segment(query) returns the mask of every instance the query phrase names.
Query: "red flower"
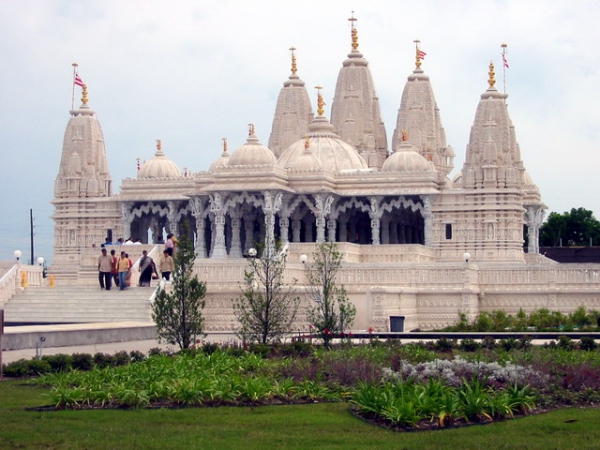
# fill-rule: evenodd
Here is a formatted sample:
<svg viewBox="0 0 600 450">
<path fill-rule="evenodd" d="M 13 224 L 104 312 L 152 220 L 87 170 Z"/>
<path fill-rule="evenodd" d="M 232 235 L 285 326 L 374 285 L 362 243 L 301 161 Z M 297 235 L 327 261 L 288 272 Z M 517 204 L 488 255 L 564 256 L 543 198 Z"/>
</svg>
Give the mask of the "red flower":
<svg viewBox="0 0 600 450">
<path fill-rule="evenodd" d="M 327 335 L 331 334 L 330 333 L 330 330 L 327 328 L 324 329 L 324 334 Z"/>
<path fill-rule="evenodd" d="M 373 327 L 369 327 L 368 329 L 368 333 L 371 334 L 372 334 L 374 330 Z"/>
</svg>

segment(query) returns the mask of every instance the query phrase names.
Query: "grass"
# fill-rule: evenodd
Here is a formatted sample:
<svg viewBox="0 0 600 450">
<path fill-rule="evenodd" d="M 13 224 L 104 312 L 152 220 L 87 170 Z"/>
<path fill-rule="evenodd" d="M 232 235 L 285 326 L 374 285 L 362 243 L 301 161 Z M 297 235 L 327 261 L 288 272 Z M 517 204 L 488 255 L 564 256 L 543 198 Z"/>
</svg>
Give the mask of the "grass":
<svg viewBox="0 0 600 450">
<path fill-rule="evenodd" d="M 350 449 L 465 449 L 528 449 L 597 449 L 600 441 L 600 409 L 565 409 L 504 422 L 439 431 L 407 433 L 395 433 L 366 423 L 352 416 L 346 403 L 274 406 L 167 409 L 58 411 L 46 412 L 26 411 L 26 407 L 48 404 L 48 389 L 25 385 L 22 380 L 0 382 L 0 449 L 233 449 L 296 449 L 319 448 L 352 450 Z"/>
</svg>

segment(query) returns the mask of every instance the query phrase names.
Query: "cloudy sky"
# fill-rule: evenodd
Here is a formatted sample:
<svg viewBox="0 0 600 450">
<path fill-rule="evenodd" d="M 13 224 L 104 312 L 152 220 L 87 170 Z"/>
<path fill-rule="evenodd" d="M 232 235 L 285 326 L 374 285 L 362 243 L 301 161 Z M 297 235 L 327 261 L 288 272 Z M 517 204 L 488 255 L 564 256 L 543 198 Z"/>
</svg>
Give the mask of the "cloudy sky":
<svg viewBox="0 0 600 450">
<path fill-rule="evenodd" d="M 59 167 L 63 135 L 71 107 L 72 63 L 78 62 L 80 76 L 89 87 L 89 102 L 103 128 L 110 168 L 116 192 L 123 178 L 136 176 L 136 158 L 150 159 L 155 151 L 155 139 L 162 139 L 164 153 L 183 169 L 203 171 L 221 154 L 221 137 L 227 137 L 232 151 L 245 142 L 248 123 L 254 123 L 261 142 L 267 144 L 278 93 L 290 72 L 290 46 L 297 47 L 298 72 L 315 98 L 313 86 L 323 85 L 328 117 L 338 72 L 351 47 L 349 21 L 352 10 L 357 18 L 360 50 L 369 61 L 389 138 L 394 129 L 403 85 L 414 67 L 414 39 L 418 39 L 427 55 L 422 68 L 430 76 L 447 136 L 457 155 L 453 175 L 462 168 L 470 129 L 480 94 L 485 90 L 489 60 L 496 62 L 499 91 L 503 89 L 500 44 L 507 42 L 509 69 L 506 76 L 509 109 L 525 164 L 550 211 L 562 212 L 581 206 L 591 210 L 600 219 L 600 181 L 598 155 L 600 148 L 600 3 L 596 0 L 472 0 L 371 1 L 207 0 L 141 1 L 119 0 L 2 0 L 0 20 L 0 148 L 3 171 L 0 181 L 4 211 L 0 219 L 0 259 L 11 259 L 14 249 L 21 249 L 29 260 L 29 211 L 33 208 L 35 219 L 36 255 L 51 259 L 53 240 L 52 204 L 53 184 Z M 76 90 L 76 106 L 80 104 L 80 90 Z"/>
</svg>

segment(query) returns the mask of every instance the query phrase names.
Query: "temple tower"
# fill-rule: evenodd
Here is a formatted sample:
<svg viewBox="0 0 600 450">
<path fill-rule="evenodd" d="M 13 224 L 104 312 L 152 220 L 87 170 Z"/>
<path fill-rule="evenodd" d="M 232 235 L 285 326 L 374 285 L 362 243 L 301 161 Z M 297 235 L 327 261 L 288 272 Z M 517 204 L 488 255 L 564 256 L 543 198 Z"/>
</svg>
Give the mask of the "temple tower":
<svg viewBox="0 0 600 450">
<path fill-rule="evenodd" d="M 331 122 L 334 128 L 334 132 L 345 141 L 355 147 L 371 168 L 381 168 L 388 155 L 386 132 L 381 116 L 379 101 L 368 65 L 368 62 L 358 50 L 358 39 L 357 30 L 353 23 L 357 20 L 353 17 L 349 19 L 351 26 L 352 49 L 339 72 L 331 113 Z"/>
<path fill-rule="evenodd" d="M 103 243 L 106 237 L 120 231 L 120 220 L 121 216 L 117 202 L 111 199 L 111 181 L 102 130 L 94 111 L 88 106 L 87 85 L 82 85 L 82 103 L 79 109 L 70 110 L 71 117 L 65 130 L 60 166 L 55 182 L 53 203 L 54 207 L 55 239 L 52 272 L 60 277 L 76 280 L 81 261 L 82 250 Z"/>
</svg>

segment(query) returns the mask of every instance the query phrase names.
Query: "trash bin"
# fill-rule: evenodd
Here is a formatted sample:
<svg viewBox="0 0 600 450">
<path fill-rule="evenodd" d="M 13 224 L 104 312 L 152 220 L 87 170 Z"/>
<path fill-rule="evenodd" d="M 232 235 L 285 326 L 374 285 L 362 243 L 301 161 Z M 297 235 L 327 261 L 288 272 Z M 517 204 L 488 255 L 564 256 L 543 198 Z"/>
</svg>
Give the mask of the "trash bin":
<svg viewBox="0 0 600 450">
<path fill-rule="evenodd" d="M 390 316 L 390 331 L 393 332 L 404 332 L 404 326 L 405 316 Z"/>
</svg>

